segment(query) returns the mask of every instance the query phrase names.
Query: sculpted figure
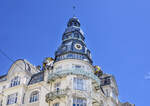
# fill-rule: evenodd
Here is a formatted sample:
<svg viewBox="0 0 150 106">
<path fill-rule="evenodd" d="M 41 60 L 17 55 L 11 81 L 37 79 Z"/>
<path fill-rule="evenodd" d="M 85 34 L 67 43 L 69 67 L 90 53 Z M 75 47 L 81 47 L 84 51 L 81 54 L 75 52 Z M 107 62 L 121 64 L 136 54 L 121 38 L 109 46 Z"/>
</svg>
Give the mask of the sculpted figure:
<svg viewBox="0 0 150 106">
<path fill-rule="evenodd" d="M 43 62 L 43 69 L 52 69 L 53 67 L 54 59 L 50 57 L 49 57 L 45 58 L 45 60 Z"/>
</svg>

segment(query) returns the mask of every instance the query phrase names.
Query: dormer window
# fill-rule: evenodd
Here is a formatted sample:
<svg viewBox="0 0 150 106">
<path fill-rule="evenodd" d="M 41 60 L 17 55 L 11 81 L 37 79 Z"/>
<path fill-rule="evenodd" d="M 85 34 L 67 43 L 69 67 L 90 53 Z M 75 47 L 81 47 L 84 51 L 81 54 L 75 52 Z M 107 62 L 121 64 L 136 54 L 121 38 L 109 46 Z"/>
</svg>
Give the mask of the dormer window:
<svg viewBox="0 0 150 106">
<path fill-rule="evenodd" d="M 15 86 L 20 85 L 20 77 L 17 76 L 11 80 L 11 84 L 10 87 L 11 87 Z"/>
</svg>

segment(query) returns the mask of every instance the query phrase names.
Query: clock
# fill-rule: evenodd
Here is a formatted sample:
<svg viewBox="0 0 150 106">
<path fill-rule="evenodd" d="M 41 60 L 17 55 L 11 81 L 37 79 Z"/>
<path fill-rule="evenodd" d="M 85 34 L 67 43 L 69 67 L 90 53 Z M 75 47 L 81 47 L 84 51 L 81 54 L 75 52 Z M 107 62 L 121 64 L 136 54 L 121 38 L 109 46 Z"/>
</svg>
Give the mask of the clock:
<svg viewBox="0 0 150 106">
<path fill-rule="evenodd" d="M 81 50 L 82 49 L 82 45 L 77 43 L 76 45 L 75 43 L 75 47 L 77 50 Z"/>
</svg>

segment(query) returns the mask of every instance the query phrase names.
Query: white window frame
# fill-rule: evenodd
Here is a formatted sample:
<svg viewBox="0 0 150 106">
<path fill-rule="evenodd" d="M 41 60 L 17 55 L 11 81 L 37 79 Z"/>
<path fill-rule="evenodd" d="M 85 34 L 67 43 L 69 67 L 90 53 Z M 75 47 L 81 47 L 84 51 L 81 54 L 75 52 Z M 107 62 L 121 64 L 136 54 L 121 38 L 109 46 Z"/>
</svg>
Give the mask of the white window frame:
<svg viewBox="0 0 150 106">
<path fill-rule="evenodd" d="M 73 105 L 71 106 L 87 106 L 87 100 L 83 98 L 75 97 L 73 97 Z"/>
<path fill-rule="evenodd" d="M 82 78 L 78 77 L 74 77 L 73 80 L 73 88 L 76 90 L 80 90 L 83 91 L 88 89 L 85 87 L 87 87 L 86 82 L 86 80 Z"/>
<path fill-rule="evenodd" d="M 17 103 L 17 99 L 18 93 L 13 93 L 15 94 L 8 95 L 7 101 L 7 105 L 13 104 Z"/>
<path fill-rule="evenodd" d="M 30 95 L 29 102 L 31 103 L 39 101 L 39 91 L 33 91 Z"/>
<path fill-rule="evenodd" d="M 11 80 L 11 82 L 10 87 L 14 87 L 15 86 L 20 85 L 20 78 L 21 77 L 17 76 L 15 77 Z"/>
</svg>

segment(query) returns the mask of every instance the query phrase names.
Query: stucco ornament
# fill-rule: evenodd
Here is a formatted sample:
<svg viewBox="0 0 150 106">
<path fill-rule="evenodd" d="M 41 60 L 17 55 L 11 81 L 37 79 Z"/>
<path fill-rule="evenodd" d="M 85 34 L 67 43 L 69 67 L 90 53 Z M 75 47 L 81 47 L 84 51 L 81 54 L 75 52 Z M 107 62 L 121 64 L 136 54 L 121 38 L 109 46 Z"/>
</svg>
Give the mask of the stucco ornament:
<svg viewBox="0 0 150 106">
<path fill-rule="evenodd" d="M 100 78 L 100 76 L 104 75 L 103 74 L 103 72 L 99 66 L 94 66 L 95 70 L 94 69 L 94 74 Z"/>
<path fill-rule="evenodd" d="M 48 57 L 44 59 L 46 60 L 43 61 L 43 69 L 52 69 L 53 67 L 54 59 L 52 57 Z"/>
</svg>

